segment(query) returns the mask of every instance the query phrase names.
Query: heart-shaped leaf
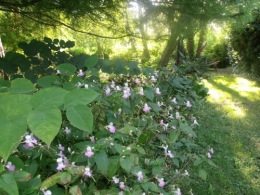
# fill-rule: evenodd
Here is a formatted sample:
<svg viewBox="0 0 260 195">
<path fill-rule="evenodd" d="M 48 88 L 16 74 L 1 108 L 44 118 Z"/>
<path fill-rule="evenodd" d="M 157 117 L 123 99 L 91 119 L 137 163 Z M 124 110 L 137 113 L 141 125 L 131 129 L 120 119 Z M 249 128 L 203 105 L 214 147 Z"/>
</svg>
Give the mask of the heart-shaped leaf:
<svg viewBox="0 0 260 195">
<path fill-rule="evenodd" d="M 11 87 L 9 91 L 12 93 L 29 93 L 34 91 L 35 89 L 35 88 L 31 81 L 23 78 L 19 78 L 17 79 L 16 79 L 12 81 L 11 82 Z"/>
</svg>

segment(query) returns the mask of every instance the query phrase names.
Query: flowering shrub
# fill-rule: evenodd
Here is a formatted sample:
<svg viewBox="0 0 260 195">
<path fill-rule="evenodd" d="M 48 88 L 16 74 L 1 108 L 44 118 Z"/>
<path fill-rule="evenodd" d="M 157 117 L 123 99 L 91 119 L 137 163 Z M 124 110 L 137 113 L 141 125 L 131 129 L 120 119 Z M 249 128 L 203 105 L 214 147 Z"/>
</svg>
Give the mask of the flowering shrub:
<svg viewBox="0 0 260 195">
<path fill-rule="evenodd" d="M 206 180 L 206 173 L 203 169 L 190 173 L 191 168 L 205 162 L 215 166 L 210 159 L 214 153 L 213 149 L 200 150 L 196 142 L 196 129 L 200 123 L 193 112 L 207 93 L 206 89 L 195 79 L 183 76 L 181 72 L 165 69 L 158 71 L 150 69 L 143 69 L 141 74 L 135 76 L 123 75 L 108 75 L 104 73 L 94 74 L 88 70 L 99 63 L 97 57 L 90 57 L 86 62 L 86 70 L 82 69 L 77 70 L 72 64 L 62 64 L 57 67 L 56 75 L 42 77 L 38 81 L 37 87 L 28 80 L 23 78 L 7 81 L 2 85 L 0 97 L 0 121 L 2 132 L 0 139 L 0 155 L 2 159 L 0 166 L 0 193 L 19 194 L 42 194 L 46 195 L 57 194 L 87 195 L 94 194 L 127 194 L 131 195 L 150 194 L 191 194 L 190 183 L 198 177 Z"/>
</svg>

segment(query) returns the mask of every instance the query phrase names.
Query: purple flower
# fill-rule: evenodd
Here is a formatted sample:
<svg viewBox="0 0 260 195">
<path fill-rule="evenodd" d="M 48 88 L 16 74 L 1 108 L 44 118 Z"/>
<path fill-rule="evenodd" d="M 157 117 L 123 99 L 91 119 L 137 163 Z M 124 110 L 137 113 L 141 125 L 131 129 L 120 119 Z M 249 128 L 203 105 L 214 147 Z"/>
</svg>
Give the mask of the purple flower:
<svg viewBox="0 0 260 195">
<path fill-rule="evenodd" d="M 94 152 L 92 152 L 92 148 L 89 146 L 87 146 L 85 154 L 85 156 L 90 157 L 94 155 Z"/>
<path fill-rule="evenodd" d="M 159 88 L 156 88 L 155 91 L 156 94 L 160 95 L 161 93 Z"/>
<path fill-rule="evenodd" d="M 157 180 L 159 184 L 157 185 L 160 187 L 163 187 L 167 184 L 164 182 L 164 178 L 160 178 L 158 179 Z"/>
<path fill-rule="evenodd" d="M 111 90 L 107 85 L 107 87 L 105 91 L 105 95 L 108 96 L 110 95 L 111 91 Z"/>
<path fill-rule="evenodd" d="M 156 82 L 158 80 L 154 77 L 156 76 L 151 76 L 151 80 L 152 82 Z"/>
<path fill-rule="evenodd" d="M 64 151 L 66 149 L 60 144 L 59 143 L 58 148 L 60 151 Z"/>
<path fill-rule="evenodd" d="M 176 112 L 176 119 L 180 119 L 180 115 L 179 112 Z"/>
<path fill-rule="evenodd" d="M 175 97 L 174 96 L 173 100 L 170 101 L 174 103 L 174 104 L 178 104 L 178 102 L 177 102 Z"/>
<path fill-rule="evenodd" d="M 91 142 L 95 143 L 93 142 L 95 142 L 95 137 L 93 136 L 90 137 Z"/>
<path fill-rule="evenodd" d="M 120 182 L 119 187 L 122 191 L 125 187 L 124 182 Z"/>
<path fill-rule="evenodd" d="M 211 154 L 209 153 L 207 153 L 207 156 L 209 159 L 212 158 Z"/>
<path fill-rule="evenodd" d="M 148 112 L 151 110 L 151 107 L 150 107 L 145 103 L 143 110 L 143 111 L 147 113 Z"/>
<path fill-rule="evenodd" d="M 175 191 L 174 190 L 175 195 L 182 195 L 180 188 L 176 188 L 178 189 Z"/>
<path fill-rule="evenodd" d="M 112 81 L 110 86 L 111 88 L 115 88 L 115 83 L 116 82 Z"/>
<path fill-rule="evenodd" d="M 36 143 L 38 143 L 36 138 L 32 136 L 34 135 L 32 133 L 30 134 L 28 136 L 28 133 L 25 137 L 25 141 L 23 142 L 26 143 L 22 146 L 27 149 L 32 148 L 36 145 L 38 144 Z"/>
<path fill-rule="evenodd" d="M 88 176 L 89 177 L 93 176 L 92 175 L 92 170 L 89 170 L 91 169 L 87 166 L 88 167 L 85 167 L 84 175 Z"/>
<path fill-rule="evenodd" d="M 71 131 L 67 126 L 64 131 L 65 131 L 66 134 L 70 134 L 71 132 Z"/>
<path fill-rule="evenodd" d="M 55 161 L 57 161 L 58 165 L 56 169 L 59 170 L 63 170 L 66 166 L 64 163 L 62 158 L 59 158 Z"/>
<path fill-rule="evenodd" d="M 186 103 L 186 107 L 190 108 L 191 106 L 192 108 L 192 105 L 188 100 Z"/>
<path fill-rule="evenodd" d="M 143 179 L 143 175 L 141 171 L 140 171 L 136 174 L 138 178 L 138 181 L 142 181 Z"/>
<path fill-rule="evenodd" d="M 106 127 L 109 129 L 110 133 L 115 133 L 116 129 L 112 122 Z"/>
<path fill-rule="evenodd" d="M 139 94 L 143 96 L 144 94 L 144 92 L 142 86 L 139 90 Z"/>
<path fill-rule="evenodd" d="M 123 98 L 126 99 L 131 96 L 130 89 L 125 89 L 123 92 Z"/>
<path fill-rule="evenodd" d="M 117 178 L 114 176 L 113 175 L 112 179 L 115 184 L 119 183 L 119 178 Z"/>
<path fill-rule="evenodd" d="M 10 162 L 6 162 L 8 163 L 4 166 L 9 170 L 7 171 L 11 171 L 10 172 L 15 170 L 15 165 L 14 165 Z"/>
<path fill-rule="evenodd" d="M 213 155 L 214 153 L 214 149 L 212 148 L 211 147 L 210 151 Z"/>
<path fill-rule="evenodd" d="M 84 71 L 83 73 L 82 69 L 80 69 L 77 76 L 81 77 L 84 76 Z"/>
</svg>

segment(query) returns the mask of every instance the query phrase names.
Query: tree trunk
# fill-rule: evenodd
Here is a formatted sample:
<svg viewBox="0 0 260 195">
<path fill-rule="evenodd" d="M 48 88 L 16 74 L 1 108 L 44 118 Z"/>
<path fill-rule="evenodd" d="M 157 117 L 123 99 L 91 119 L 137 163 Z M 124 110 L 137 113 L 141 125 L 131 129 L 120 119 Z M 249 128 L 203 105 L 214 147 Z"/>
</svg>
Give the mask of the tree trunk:
<svg viewBox="0 0 260 195">
<path fill-rule="evenodd" d="M 198 43 L 196 54 L 196 58 L 199 58 L 200 57 L 202 52 L 206 46 L 207 44 L 208 43 L 204 44 L 204 42 L 206 34 L 206 27 L 207 23 L 202 21 L 201 20 L 200 29 L 200 33 Z"/>
<path fill-rule="evenodd" d="M 168 64 L 173 52 L 174 51 L 176 47 L 178 42 L 177 39 L 179 35 L 179 30 L 178 32 L 175 28 L 171 28 L 171 32 L 169 40 L 168 39 L 167 44 L 163 52 L 160 60 L 158 66 L 161 67 L 167 67 Z"/>
</svg>

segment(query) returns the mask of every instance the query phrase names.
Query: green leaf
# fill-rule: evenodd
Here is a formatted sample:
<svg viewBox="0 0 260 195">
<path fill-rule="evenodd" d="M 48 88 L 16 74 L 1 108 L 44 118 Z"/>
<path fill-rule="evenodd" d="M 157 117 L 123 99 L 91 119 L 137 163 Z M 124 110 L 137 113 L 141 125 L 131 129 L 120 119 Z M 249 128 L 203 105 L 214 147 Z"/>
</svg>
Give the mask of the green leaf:
<svg viewBox="0 0 260 195">
<path fill-rule="evenodd" d="M 20 94 L 9 94 L 11 95 L 7 95 L 0 98 L 0 119 L 13 120 L 13 119 L 26 117 L 27 115 L 31 110 L 31 106 L 29 103 L 29 101 L 31 97 L 30 95 Z"/>
<path fill-rule="evenodd" d="M 126 126 L 122 128 L 117 130 L 117 131 L 122 133 L 125 134 L 129 135 L 129 134 L 137 131 L 137 128 L 133 126 Z"/>
<path fill-rule="evenodd" d="M 90 56 L 90 58 L 89 56 L 85 62 L 85 66 L 89 68 L 95 66 L 97 63 L 99 59 L 97 56 Z"/>
<path fill-rule="evenodd" d="M 145 88 L 144 91 L 144 93 L 146 97 L 147 98 L 152 101 L 153 101 L 154 95 L 154 90 L 151 88 Z"/>
<path fill-rule="evenodd" d="M 190 124 L 184 123 L 180 123 L 180 129 L 185 133 L 192 135 L 193 137 L 197 137 L 195 133 L 189 125 Z"/>
<path fill-rule="evenodd" d="M 156 176 L 160 176 L 161 175 L 163 171 L 163 167 L 161 166 L 153 166 L 152 171 L 153 175 Z"/>
<path fill-rule="evenodd" d="M 37 82 L 38 85 L 44 88 L 51 87 L 52 87 L 56 84 L 53 83 L 59 82 L 58 78 L 57 76 L 53 76 L 47 75 L 49 76 L 44 76 L 38 79 Z"/>
<path fill-rule="evenodd" d="M 171 144 L 174 143 L 175 143 L 179 136 L 180 135 L 180 131 L 175 131 L 177 130 L 173 131 L 175 130 L 171 131 L 170 135 L 169 136 L 169 140 Z"/>
<path fill-rule="evenodd" d="M 123 148 L 122 145 L 118 144 L 114 144 L 114 147 L 119 154 L 121 154 L 123 152 Z"/>
<path fill-rule="evenodd" d="M 199 172 L 199 177 L 203 179 L 205 182 L 207 178 L 207 173 L 204 169 L 200 169 Z"/>
<path fill-rule="evenodd" d="M 194 166 L 197 166 L 204 162 L 204 161 L 202 158 L 198 158 L 198 159 L 194 161 Z"/>
<path fill-rule="evenodd" d="M 11 86 L 9 90 L 12 93 L 29 93 L 35 91 L 35 88 L 31 81 L 28 80 L 23 78 L 19 78 L 17 79 L 16 79 L 12 81 L 11 82 Z"/>
<path fill-rule="evenodd" d="M 7 161 L 7 162 L 11 162 L 14 166 L 15 164 L 15 169 L 18 170 L 22 170 L 24 167 L 24 163 L 21 159 L 16 156 L 10 156 Z"/>
<path fill-rule="evenodd" d="M 66 76 L 70 76 L 76 73 L 74 72 L 77 70 L 75 66 L 71 64 L 67 63 L 62 63 L 64 64 L 61 64 L 57 66 L 57 70 L 58 70 L 60 71 L 62 75 Z"/>
<path fill-rule="evenodd" d="M 62 122 L 62 118 L 60 110 L 58 109 L 52 108 L 54 109 L 45 110 L 39 111 L 41 110 L 35 110 L 30 113 L 27 118 L 27 122 L 33 134 L 34 134 L 48 145 L 49 145 L 58 133 Z"/>
<path fill-rule="evenodd" d="M 120 157 L 118 156 L 113 156 L 109 158 L 108 174 L 108 175 L 111 179 L 116 173 L 119 168 L 119 163 Z"/>
<path fill-rule="evenodd" d="M 2 176 L 1 174 L 0 181 L 0 188 L 7 192 L 8 194 L 13 195 L 19 195 L 19 193 L 18 189 L 17 184 L 13 175 L 9 174 L 3 174 Z"/>
<path fill-rule="evenodd" d="M 19 171 L 15 171 L 14 176 L 15 180 L 20 182 L 29 181 L 31 179 L 32 175 L 29 173 L 24 171 L 18 170 Z"/>
<path fill-rule="evenodd" d="M 77 185 L 73 185 L 75 186 L 70 187 L 69 192 L 71 195 L 82 195 L 82 193 L 80 187 Z"/>
<path fill-rule="evenodd" d="M 217 168 L 217 166 L 212 160 L 208 159 L 207 160 L 208 164 L 212 166 Z"/>
<path fill-rule="evenodd" d="M 75 89 L 69 92 L 64 98 L 64 103 L 65 107 L 71 107 L 75 106 L 79 104 L 86 105 L 90 103 L 95 100 L 98 95 L 98 93 L 91 89 L 79 88 L 81 89 Z"/>
<path fill-rule="evenodd" d="M 106 153 L 104 150 L 100 150 L 100 151 L 95 153 L 95 155 L 94 153 L 95 161 L 99 170 L 104 174 L 106 174 L 108 170 L 109 161 Z"/>
<path fill-rule="evenodd" d="M 146 183 L 142 183 L 141 185 L 144 191 L 147 192 L 148 192 L 149 188 L 149 183 L 148 182 Z"/>
<path fill-rule="evenodd" d="M 81 130 L 88 131 L 86 132 L 90 133 L 92 132 L 93 122 L 93 116 L 91 110 L 87 106 L 83 105 L 78 105 L 74 107 L 71 107 L 67 108 L 66 113 L 66 115 L 70 123 L 75 127 Z"/>
<path fill-rule="evenodd" d="M 162 110 L 157 104 L 152 102 L 148 102 L 148 105 L 154 110 L 152 111 L 158 112 Z"/>
<path fill-rule="evenodd" d="M 10 154 L 17 148 L 21 141 L 21 140 L 25 133 L 27 129 L 27 125 L 25 117 L 21 119 L 9 120 L 0 119 L 1 134 L 0 139 L 0 155 L 4 160 L 6 162 Z"/>
<path fill-rule="evenodd" d="M 60 177 L 60 183 L 63 185 L 65 185 L 69 183 L 70 181 L 71 183 L 71 174 L 66 172 L 63 172 Z"/>
<path fill-rule="evenodd" d="M 130 173 L 132 165 L 131 158 L 128 156 L 124 157 L 123 156 L 120 160 L 120 164 L 123 169 L 128 173 Z"/>
<path fill-rule="evenodd" d="M 40 90 L 32 96 L 31 100 L 30 101 L 32 105 L 32 107 L 36 110 L 46 110 L 55 107 L 59 107 L 63 104 L 63 100 L 64 96 L 69 92 L 61 88 L 55 87 L 50 87 L 52 88 L 47 88 Z"/>
<path fill-rule="evenodd" d="M 41 185 L 40 189 L 43 190 L 47 189 L 53 186 L 59 182 L 60 182 L 60 178 L 62 174 L 62 172 L 59 172 L 55 174 L 44 180 Z"/>
<path fill-rule="evenodd" d="M 145 155 L 146 153 L 143 147 L 139 146 L 134 147 L 136 148 L 138 152 Z"/>
<path fill-rule="evenodd" d="M 4 165 L 0 163 L 0 174 L 5 171 L 5 169 Z"/>
</svg>

